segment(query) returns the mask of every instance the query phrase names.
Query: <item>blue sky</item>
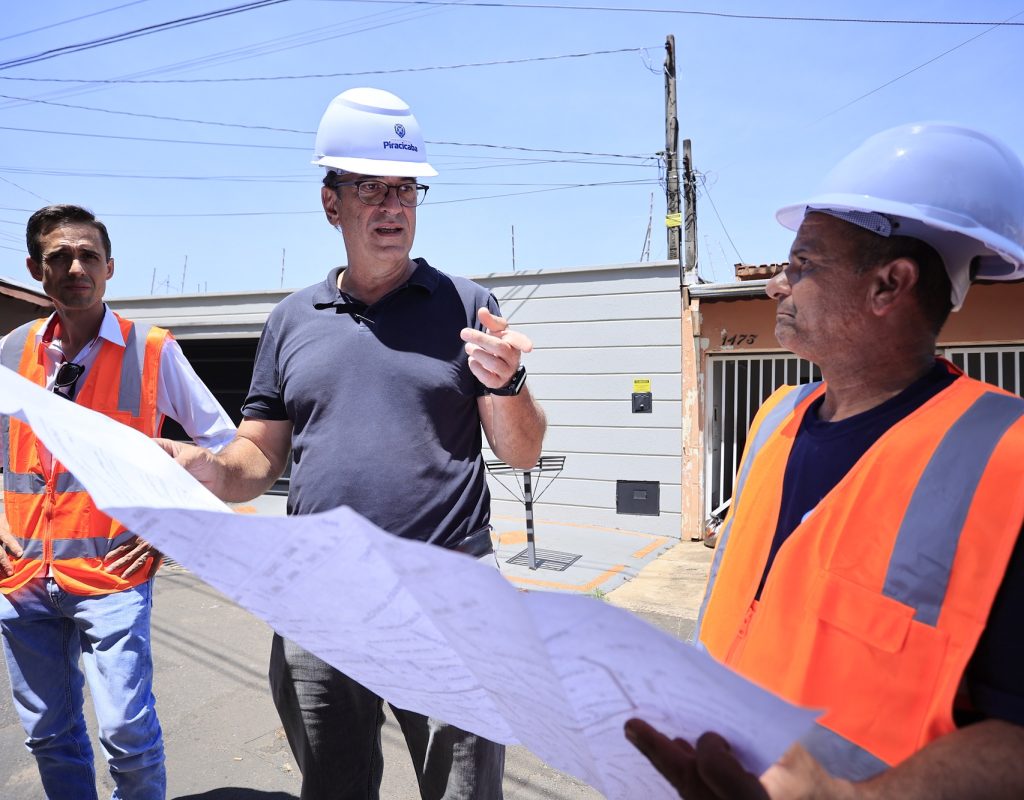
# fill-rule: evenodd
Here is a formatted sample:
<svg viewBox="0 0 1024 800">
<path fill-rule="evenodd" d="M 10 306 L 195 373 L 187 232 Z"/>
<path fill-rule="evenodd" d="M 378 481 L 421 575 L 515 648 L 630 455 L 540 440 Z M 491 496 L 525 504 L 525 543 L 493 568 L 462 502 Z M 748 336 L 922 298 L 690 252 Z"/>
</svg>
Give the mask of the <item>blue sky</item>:
<svg viewBox="0 0 1024 800">
<path fill-rule="evenodd" d="M 110 226 L 117 269 L 108 296 L 277 289 L 291 288 L 315 282 L 344 258 L 341 237 L 325 223 L 319 204 L 319 171 L 309 163 L 316 125 L 330 98 L 352 86 L 377 86 L 409 101 L 426 135 L 430 160 L 440 172 L 419 215 L 416 254 L 448 272 L 468 275 L 508 271 L 515 265 L 520 270 L 624 263 L 640 260 L 651 224 L 650 259 L 665 258 L 663 169 L 656 154 L 664 148 L 664 44 L 667 33 L 676 35 L 680 136 L 690 139 L 699 176 L 698 235 L 701 275 L 708 280 L 728 280 L 735 262 L 759 263 L 784 260 L 792 236 L 774 221 L 775 208 L 805 196 L 833 163 L 873 132 L 904 122 L 931 119 L 959 121 L 992 132 L 1024 155 L 1024 9 L 1007 2 L 669 2 L 649 0 L 585 3 L 638 11 L 538 7 L 584 5 L 572 0 L 518 7 L 293 0 L 17 66 L 3 64 L 56 49 L 241 4 L 244 0 L 53 0 L 48 3 L 5 3 L 0 49 L 0 274 L 27 283 L 22 232 L 29 213 L 48 202 L 76 202 L 95 210 Z M 888 24 L 730 18 L 678 11 L 744 15 L 1015 22 L 1016 26 Z"/>
</svg>

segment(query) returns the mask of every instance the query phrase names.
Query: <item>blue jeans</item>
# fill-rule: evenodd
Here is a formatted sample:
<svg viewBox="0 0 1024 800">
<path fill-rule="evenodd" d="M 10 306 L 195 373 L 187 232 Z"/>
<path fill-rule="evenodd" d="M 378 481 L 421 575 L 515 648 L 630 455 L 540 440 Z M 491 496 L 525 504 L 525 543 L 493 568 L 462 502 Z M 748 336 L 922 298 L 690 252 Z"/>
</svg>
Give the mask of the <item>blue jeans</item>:
<svg viewBox="0 0 1024 800">
<path fill-rule="evenodd" d="M 88 597 L 71 594 L 60 588 L 52 578 L 37 578 L 9 595 L 0 595 L 0 626 L 15 706 L 28 736 L 26 746 L 35 757 L 47 800 L 89 800 L 97 798 L 93 753 L 83 713 L 85 678 L 92 694 L 101 744 L 115 785 L 111 800 L 164 800 L 166 793 L 163 742 L 152 690 L 153 662 L 150 648 L 151 580 L 133 589 L 112 594 Z"/>
<path fill-rule="evenodd" d="M 275 633 L 271 652 L 270 675 L 272 694 L 287 735 L 288 741 L 302 774 L 301 800 L 378 800 L 383 773 L 381 730 L 384 720 L 383 702 L 381 698 L 303 648 Z M 422 800 L 501 800 L 505 754 L 504 746 L 425 716 L 391 706 L 409 748 Z"/>
</svg>

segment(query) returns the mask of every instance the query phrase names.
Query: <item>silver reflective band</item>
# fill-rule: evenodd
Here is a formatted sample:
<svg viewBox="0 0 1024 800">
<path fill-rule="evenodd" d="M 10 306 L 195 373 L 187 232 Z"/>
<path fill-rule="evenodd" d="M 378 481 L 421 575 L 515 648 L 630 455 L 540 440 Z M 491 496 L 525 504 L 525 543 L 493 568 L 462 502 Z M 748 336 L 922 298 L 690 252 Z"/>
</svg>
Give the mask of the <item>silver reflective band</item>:
<svg viewBox="0 0 1024 800">
<path fill-rule="evenodd" d="M 721 531 L 715 550 L 704 597 L 701 604 L 693 636 L 698 642 L 704 616 L 718 573 L 728 540 L 734 518 L 738 511 L 737 504 L 742 501 L 742 492 L 752 464 L 760 450 L 771 436 L 793 412 L 798 405 L 821 386 L 821 382 L 812 382 L 792 389 L 765 417 L 744 455 L 733 493 L 733 504 L 728 523 Z"/>
<path fill-rule="evenodd" d="M 54 560 L 65 560 L 79 558 L 103 558 L 113 549 L 131 540 L 135 535 L 129 531 L 124 531 L 112 539 L 101 537 L 57 539 L 52 539 L 52 552 Z M 19 537 L 17 539 L 23 550 L 22 560 L 41 560 L 43 557 L 44 541 L 39 539 L 27 539 Z"/>
<path fill-rule="evenodd" d="M 46 493 L 46 483 L 42 475 L 38 473 L 16 473 L 5 471 L 3 482 L 5 491 L 18 494 L 33 494 L 40 495 Z M 65 472 L 57 474 L 55 482 L 55 491 L 59 493 L 82 492 L 86 491 L 85 487 L 70 473 Z"/>
<path fill-rule="evenodd" d="M 118 397 L 118 411 L 129 413 L 133 418 L 140 415 L 142 388 L 142 376 L 145 360 L 146 341 L 152 326 L 133 323 L 126 338 L 121 367 L 121 373 Z"/>
<path fill-rule="evenodd" d="M 936 625 L 945 597 L 962 529 L 979 483 L 993 451 L 1005 433 L 1024 413 L 1024 400 L 992 392 L 981 395 L 947 431 L 933 453 L 913 492 L 896 539 L 882 590 L 883 594 L 916 609 L 915 620 L 932 626 Z"/>
<path fill-rule="evenodd" d="M 859 781 L 868 779 L 888 769 L 888 764 L 865 749 L 828 728 L 816 723 L 810 732 L 799 741 L 833 776 L 848 780 Z"/>
</svg>

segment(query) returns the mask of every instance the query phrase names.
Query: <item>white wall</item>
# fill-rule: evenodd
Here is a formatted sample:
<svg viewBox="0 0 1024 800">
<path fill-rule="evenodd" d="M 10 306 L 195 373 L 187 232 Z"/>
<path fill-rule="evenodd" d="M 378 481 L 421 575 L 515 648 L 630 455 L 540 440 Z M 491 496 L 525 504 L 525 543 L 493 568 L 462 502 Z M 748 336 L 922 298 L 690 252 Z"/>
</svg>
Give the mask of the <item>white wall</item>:
<svg viewBox="0 0 1024 800">
<path fill-rule="evenodd" d="M 492 290 L 515 327 L 532 338 L 536 349 L 526 357 L 529 385 L 550 419 L 543 453 L 566 456 L 565 469 L 547 490 L 548 477 L 541 477 L 539 487 L 544 493 L 535 505 L 535 518 L 604 526 L 679 537 L 681 504 L 681 337 L 679 275 L 676 261 L 590 268 L 479 275 L 473 279 Z M 289 292 L 268 292 L 126 298 L 111 301 L 111 306 L 132 319 L 170 327 L 179 339 L 257 338 L 270 309 Z M 616 481 L 659 481 L 660 505 L 658 516 L 616 514 Z M 492 476 L 493 512 L 523 517 L 523 503 Z M 634 378 L 650 378 L 654 413 L 633 415 L 630 404 Z M 505 484 L 514 484 L 512 476 L 501 477 Z"/>
<path fill-rule="evenodd" d="M 492 290 L 514 327 L 532 338 L 536 349 L 526 357 L 528 384 L 548 415 L 549 427 L 543 453 L 566 456 L 564 470 L 535 505 L 535 518 L 620 528 L 680 537 L 681 418 L 680 301 L 678 265 L 674 262 L 652 263 L 572 270 L 547 270 L 479 276 L 474 279 Z M 616 514 L 616 482 L 620 480 L 660 482 L 660 515 L 654 516 Z M 522 517 L 522 502 L 492 476 L 493 512 Z M 631 399 L 634 378 L 650 378 L 654 413 L 632 414 Z M 501 476 L 505 485 L 511 482 L 510 476 Z M 549 482 L 542 476 L 540 489 Z"/>
</svg>

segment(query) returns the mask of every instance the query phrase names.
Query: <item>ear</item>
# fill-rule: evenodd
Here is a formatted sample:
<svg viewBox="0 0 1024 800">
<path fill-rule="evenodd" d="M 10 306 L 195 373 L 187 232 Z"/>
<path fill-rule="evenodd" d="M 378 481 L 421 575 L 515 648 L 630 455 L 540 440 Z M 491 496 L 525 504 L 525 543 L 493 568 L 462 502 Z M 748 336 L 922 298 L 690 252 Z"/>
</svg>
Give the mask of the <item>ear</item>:
<svg viewBox="0 0 1024 800">
<path fill-rule="evenodd" d="M 878 316 L 886 316 L 913 299 L 913 292 L 919 277 L 919 266 L 914 260 L 907 258 L 897 258 L 876 269 L 870 288 L 871 311 Z"/>
<path fill-rule="evenodd" d="M 340 222 L 338 204 L 340 200 L 336 191 L 330 187 L 321 186 L 321 195 L 322 205 L 328 222 L 333 226 L 338 226 Z"/>
<path fill-rule="evenodd" d="M 107 263 L 107 272 L 106 279 L 108 280 L 112 277 L 114 273 L 115 263 L 113 257 L 109 257 Z"/>
<path fill-rule="evenodd" d="M 31 256 L 26 257 L 26 266 L 31 276 L 37 281 L 42 282 L 43 278 L 43 271 L 41 265 L 34 260 Z"/>
</svg>

